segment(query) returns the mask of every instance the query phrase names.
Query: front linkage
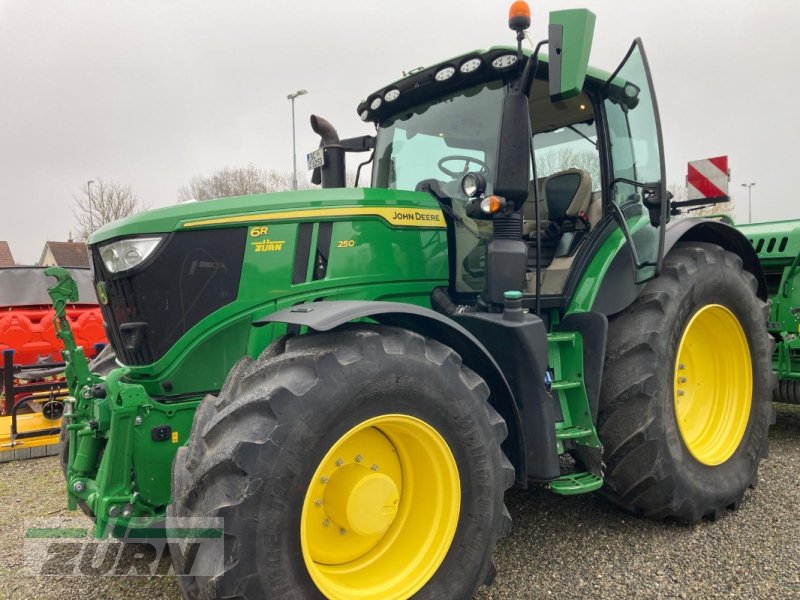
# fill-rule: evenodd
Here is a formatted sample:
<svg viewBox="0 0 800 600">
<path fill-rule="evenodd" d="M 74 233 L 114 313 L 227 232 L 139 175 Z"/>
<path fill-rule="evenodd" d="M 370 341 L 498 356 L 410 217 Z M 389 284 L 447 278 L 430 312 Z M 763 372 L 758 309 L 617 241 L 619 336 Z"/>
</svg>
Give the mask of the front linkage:
<svg viewBox="0 0 800 600">
<path fill-rule="evenodd" d="M 64 426 L 68 432 L 67 448 L 62 449 L 62 460 L 66 459 L 66 473 L 68 508 L 74 511 L 79 505 L 88 513 L 96 517 L 95 536 L 103 537 L 110 532 L 117 536 L 124 532 L 132 516 L 146 517 L 141 525 L 146 525 L 155 515 L 153 508 L 142 502 L 131 477 L 132 459 L 133 427 L 141 423 L 141 414 L 149 414 L 151 402 L 142 386 L 120 382 L 128 370 L 124 368 L 114 369 L 105 376 L 92 373 L 83 349 L 76 344 L 66 313 L 66 304 L 78 301 L 77 285 L 68 272 L 60 267 L 50 267 L 44 274 L 56 278 L 56 283 L 48 289 L 55 311 L 54 323 L 56 334 L 64 344 L 62 355 L 66 364 L 65 374 L 69 392 L 65 405 Z M 109 531 L 110 524 L 115 530 Z"/>
</svg>

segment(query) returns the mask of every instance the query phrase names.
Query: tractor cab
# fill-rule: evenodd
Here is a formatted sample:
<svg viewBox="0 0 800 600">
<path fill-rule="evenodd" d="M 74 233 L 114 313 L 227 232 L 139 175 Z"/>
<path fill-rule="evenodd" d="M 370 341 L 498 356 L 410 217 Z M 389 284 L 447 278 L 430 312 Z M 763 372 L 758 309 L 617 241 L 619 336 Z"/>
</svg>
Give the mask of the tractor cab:
<svg viewBox="0 0 800 600">
<path fill-rule="evenodd" d="M 565 21 L 580 20 L 582 29 L 593 27 L 594 15 L 584 10 L 555 12 L 551 18 L 551 53 L 558 57 L 557 62 L 540 53 L 503 46 L 469 53 L 412 73 L 369 96 L 357 108 L 363 120 L 375 122 L 377 130 L 372 185 L 377 188 L 428 191 L 438 199 L 448 224 L 450 255 L 450 296 L 457 305 L 480 305 L 491 312 L 501 308 L 503 293 L 510 289 L 523 291 L 523 304 L 539 313 L 546 308 L 566 309 L 596 249 L 612 234 L 620 235 L 629 246 L 627 275 L 639 285 L 657 274 L 663 252 L 663 231 L 667 218 L 662 147 L 657 107 L 641 40 L 636 40 L 619 68 L 612 74 L 586 67 L 591 36 L 573 37 L 574 28 L 562 26 Z"/>
</svg>

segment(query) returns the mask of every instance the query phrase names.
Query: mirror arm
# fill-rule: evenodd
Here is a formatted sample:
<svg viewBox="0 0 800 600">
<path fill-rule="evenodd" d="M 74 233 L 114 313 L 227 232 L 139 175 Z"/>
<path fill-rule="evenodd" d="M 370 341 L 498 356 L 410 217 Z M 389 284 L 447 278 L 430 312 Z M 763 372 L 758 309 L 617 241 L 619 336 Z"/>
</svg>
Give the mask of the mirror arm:
<svg viewBox="0 0 800 600">
<path fill-rule="evenodd" d="M 538 69 L 539 63 L 539 53 L 542 47 L 546 44 L 548 44 L 548 40 L 542 40 L 536 45 L 533 53 L 526 62 L 522 73 L 519 79 L 520 89 L 526 96 Z"/>
<path fill-rule="evenodd" d="M 629 228 L 628 228 L 626 219 L 620 207 L 614 202 L 610 203 L 614 217 L 617 221 L 621 229 L 630 249 L 633 262 L 636 269 L 639 269 L 646 266 L 653 266 L 652 263 L 643 263 L 641 262 Z"/>
<path fill-rule="evenodd" d="M 618 177 L 613 179 L 610 183 L 610 187 L 612 187 L 617 183 L 625 183 L 638 188 L 642 188 L 651 187 L 655 185 L 660 185 L 660 182 L 650 183 L 644 183 L 622 177 Z"/>
<path fill-rule="evenodd" d="M 347 152 L 362 152 L 372 150 L 375 148 L 376 142 L 376 137 L 371 135 L 365 135 L 352 138 L 345 139 L 338 142 L 344 149 Z"/>
<path fill-rule="evenodd" d="M 373 150 L 370 156 L 367 160 L 363 162 L 358 165 L 354 185 L 354 187 L 358 187 L 359 180 L 362 167 L 370 163 L 374 160 L 375 155 L 375 151 Z"/>
</svg>

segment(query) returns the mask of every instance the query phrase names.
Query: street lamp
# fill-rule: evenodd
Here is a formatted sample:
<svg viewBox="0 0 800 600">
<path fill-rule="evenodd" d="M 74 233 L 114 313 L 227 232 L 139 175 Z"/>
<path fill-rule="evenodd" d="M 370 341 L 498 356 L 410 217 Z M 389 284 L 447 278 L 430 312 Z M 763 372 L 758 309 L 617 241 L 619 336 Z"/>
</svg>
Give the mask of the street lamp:
<svg viewBox="0 0 800 600">
<path fill-rule="evenodd" d="M 94 179 L 87 181 L 88 210 L 89 222 L 89 233 L 91 233 L 93 229 L 92 206 L 91 185 L 95 183 Z"/>
<path fill-rule="evenodd" d="M 746 187 L 748 190 L 748 223 L 752 223 L 752 212 L 751 195 L 751 191 L 752 187 L 756 185 L 757 184 L 754 182 L 741 184 L 742 187 Z"/>
<path fill-rule="evenodd" d="M 293 149 L 293 189 L 297 191 L 297 179 L 296 156 L 295 127 L 295 117 L 294 102 L 297 97 L 308 93 L 306 89 L 302 89 L 290 94 L 286 97 L 291 101 L 292 113 L 292 127 Z"/>
</svg>

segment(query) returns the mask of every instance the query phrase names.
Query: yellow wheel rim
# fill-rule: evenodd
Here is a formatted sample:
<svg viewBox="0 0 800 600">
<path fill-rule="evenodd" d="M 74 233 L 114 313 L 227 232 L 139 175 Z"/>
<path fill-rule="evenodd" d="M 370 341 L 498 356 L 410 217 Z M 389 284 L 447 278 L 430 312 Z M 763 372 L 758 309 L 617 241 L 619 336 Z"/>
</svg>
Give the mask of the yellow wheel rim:
<svg viewBox="0 0 800 600">
<path fill-rule="evenodd" d="M 450 547 L 458 524 L 460 505 L 460 484 L 457 466 L 447 443 L 435 429 L 420 419 L 408 415 L 388 414 L 366 420 L 344 434 L 325 455 L 310 481 L 303 503 L 300 528 L 303 559 L 310 576 L 320 591 L 330 599 L 405 599 L 417 592 L 438 570 Z"/>
<path fill-rule="evenodd" d="M 730 310 L 720 305 L 710 303 L 695 313 L 687 325 L 680 341 L 675 365 L 674 398 L 676 418 L 683 441 L 692 456 L 704 465 L 715 466 L 723 463 L 733 455 L 742 440 L 749 418 L 752 395 L 752 367 L 749 347 L 742 326 Z"/>
</svg>

